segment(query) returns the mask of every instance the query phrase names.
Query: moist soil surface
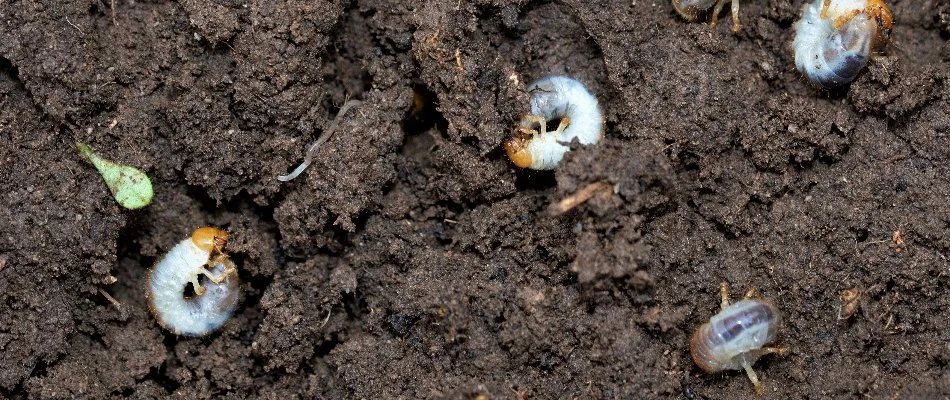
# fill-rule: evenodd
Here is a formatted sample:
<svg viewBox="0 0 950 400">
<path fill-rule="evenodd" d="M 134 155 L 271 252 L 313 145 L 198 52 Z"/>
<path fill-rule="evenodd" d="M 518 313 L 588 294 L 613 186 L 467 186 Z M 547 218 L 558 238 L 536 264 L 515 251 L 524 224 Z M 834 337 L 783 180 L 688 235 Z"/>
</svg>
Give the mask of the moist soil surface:
<svg viewBox="0 0 950 400">
<path fill-rule="evenodd" d="M 829 91 L 812 86 L 794 67 L 791 46 L 802 0 L 741 2 L 742 29 L 733 35 L 725 12 L 717 26 L 682 20 L 667 1 L 302 1 L 0 1 L 0 398 L 405 398 L 502 399 L 599 398 L 758 398 L 741 370 L 708 375 L 692 363 L 688 344 L 693 331 L 720 310 L 720 283 L 729 283 L 734 301 L 752 287 L 776 305 L 783 319 L 777 344 L 789 353 L 765 356 L 754 364 L 767 398 L 945 398 L 950 395 L 950 5 L 945 1 L 893 1 L 892 41 L 849 86 Z M 147 307 L 144 288 L 148 267 L 196 228 L 211 225 L 231 233 L 226 250 L 240 268 L 242 301 L 230 322 L 206 337 L 179 337 L 161 328 Z M 528 108 L 527 83 L 550 74 L 570 75 L 584 82 L 602 103 L 606 136 L 599 145 L 574 145 L 555 172 L 518 170 L 500 147 Z M 99 175 L 74 149 L 78 140 L 106 158 L 145 170 L 156 188 L 153 204 L 135 212 L 118 207 Z M 304 174 L 286 183 L 275 179 L 301 163 L 308 145 L 329 129 L 341 105 L 354 98 L 363 102 L 345 115 Z M 586 188 L 594 189 L 591 199 L 559 214 L 550 207 Z"/>
</svg>

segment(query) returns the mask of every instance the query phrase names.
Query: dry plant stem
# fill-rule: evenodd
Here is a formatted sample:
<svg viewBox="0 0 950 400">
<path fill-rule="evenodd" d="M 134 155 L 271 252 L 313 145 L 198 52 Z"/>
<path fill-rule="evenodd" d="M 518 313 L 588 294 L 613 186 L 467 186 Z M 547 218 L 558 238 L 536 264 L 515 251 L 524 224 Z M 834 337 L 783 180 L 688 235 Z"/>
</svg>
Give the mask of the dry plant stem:
<svg viewBox="0 0 950 400">
<path fill-rule="evenodd" d="M 104 296 L 116 309 L 121 311 L 121 303 L 118 301 L 112 296 L 107 292 L 100 288 L 97 288 L 100 294 Z"/>
<path fill-rule="evenodd" d="M 598 194 L 604 197 L 609 196 L 612 190 L 612 185 L 606 182 L 601 181 L 589 184 L 579 191 L 561 200 L 557 203 L 552 205 L 549 209 L 549 214 L 553 216 L 560 215 L 580 205 L 589 200 L 593 196 Z"/>
<path fill-rule="evenodd" d="M 344 116 L 350 108 L 360 105 L 362 102 L 358 100 L 352 100 L 343 104 L 335 118 L 327 128 L 316 141 L 311 144 L 308 149 L 303 162 L 288 175 L 281 175 L 276 178 L 283 182 L 289 181 L 295 178 L 305 170 L 312 162 L 318 148 L 325 142 L 330 139 L 341 123 Z"/>
</svg>

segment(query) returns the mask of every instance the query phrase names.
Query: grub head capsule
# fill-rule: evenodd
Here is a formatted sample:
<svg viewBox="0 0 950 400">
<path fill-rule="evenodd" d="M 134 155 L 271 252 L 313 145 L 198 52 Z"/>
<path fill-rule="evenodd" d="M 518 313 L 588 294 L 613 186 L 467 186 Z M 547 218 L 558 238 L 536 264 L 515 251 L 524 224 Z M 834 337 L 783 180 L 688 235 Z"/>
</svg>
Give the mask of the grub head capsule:
<svg viewBox="0 0 950 400">
<path fill-rule="evenodd" d="M 228 233 L 222 229 L 214 227 L 202 227 L 195 230 L 192 234 L 191 239 L 195 246 L 204 251 L 210 252 L 213 249 L 218 252 L 222 252 L 228 241 Z"/>
</svg>

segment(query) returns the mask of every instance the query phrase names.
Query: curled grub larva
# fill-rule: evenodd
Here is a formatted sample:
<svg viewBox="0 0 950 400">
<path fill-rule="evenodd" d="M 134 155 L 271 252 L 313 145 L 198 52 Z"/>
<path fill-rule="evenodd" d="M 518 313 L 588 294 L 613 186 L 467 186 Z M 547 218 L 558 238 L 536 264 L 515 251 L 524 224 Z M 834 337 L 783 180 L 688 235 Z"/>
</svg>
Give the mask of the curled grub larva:
<svg viewBox="0 0 950 400">
<path fill-rule="evenodd" d="M 692 22 L 697 20 L 701 12 L 708 10 L 715 4 L 715 7 L 710 17 L 710 25 L 714 27 L 717 24 L 718 16 L 727 0 L 672 0 L 672 4 L 675 10 L 685 19 Z M 738 0 L 730 0 L 731 5 L 732 23 L 732 32 L 738 32 L 741 27 L 739 19 L 739 5 Z"/>
<path fill-rule="evenodd" d="M 190 238 L 183 240 L 173 247 L 149 272 L 146 293 L 150 309 L 161 326 L 176 334 L 191 336 L 200 336 L 205 335 L 219 328 L 229 319 L 237 305 L 240 291 L 236 267 L 223 251 L 229 235 L 222 228 L 204 227 L 194 231 Z M 186 297 L 186 287 L 190 283 L 194 290 L 194 296 Z M 204 276 L 203 282 L 199 281 L 199 276 Z"/>
<path fill-rule="evenodd" d="M 581 144 L 596 144 L 603 138 L 603 117 L 597 100 L 581 82 L 565 76 L 549 76 L 533 82 L 528 88 L 531 95 L 531 114 L 524 116 L 513 136 L 504 143 L 505 150 L 513 163 L 518 167 L 545 170 L 555 169 L 564 155 L 569 149 L 570 142 L 576 137 Z M 559 127 L 553 132 L 547 132 L 547 121 L 559 120 Z"/>
<path fill-rule="evenodd" d="M 708 373 L 713 373 L 725 370 L 735 370 L 744 369 L 755 387 L 757 393 L 763 393 L 761 384 L 751 366 L 761 356 L 772 353 L 787 354 L 787 348 L 764 347 L 776 338 L 781 324 L 781 318 L 775 306 L 763 299 L 754 299 L 755 291 L 750 290 L 745 299 L 730 305 L 727 285 L 723 283 L 720 288 L 722 299 L 722 310 L 694 332 L 690 344 L 690 351 L 694 363 Z"/>
<path fill-rule="evenodd" d="M 890 11 L 881 0 L 817 0 L 804 6 L 802 17 L 795 25 L 796 35 L 793 43 L 796 67 L 813 82 L 826 88 L 830 88 L 851 82 L 866 65 L 872 51 L 878 49 L 887 41 L 893 22 Z"/>
<path fill-rule="evenodd" d="M 286 175 L 281 175 L 276 178 L 283 182 L 289 181 L 295 178 L 305 170 L 312 162 L 318 148 L 331 137 L 342 122 L 343 117 L 350 108 L 360 105 L 363 102 L 356 100 L 350 100 L 343 104 L 335 118 L 318 139 L 309 146 L 303 162 L 290 173 Z"/>
</svg>

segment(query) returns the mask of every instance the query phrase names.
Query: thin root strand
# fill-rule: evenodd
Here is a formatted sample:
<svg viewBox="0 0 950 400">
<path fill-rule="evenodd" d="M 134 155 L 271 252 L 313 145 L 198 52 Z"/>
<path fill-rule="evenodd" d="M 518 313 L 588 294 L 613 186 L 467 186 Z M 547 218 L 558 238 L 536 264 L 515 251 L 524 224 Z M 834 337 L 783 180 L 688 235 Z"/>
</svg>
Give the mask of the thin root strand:
<svg viewBox="0 0 950 400">
<path fill-rule="evenodd" d="M 310 145 L 302 163 L 289 174 L 285 175 L 281 175 L 276 178 L 280 181 L 286 182 L 295 178 L 308 168 L 316 154 L 317 149 L 325 142 L 330 139 L 335 131 L 342 122 L 343 118 L 349 109 L 361 104 L 362 102 L 358 100 L 351 100 L 343 104 L 334 120 L 331 123 L 324 131 L 319 138 Z"/>
</svg>

